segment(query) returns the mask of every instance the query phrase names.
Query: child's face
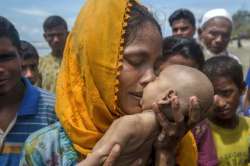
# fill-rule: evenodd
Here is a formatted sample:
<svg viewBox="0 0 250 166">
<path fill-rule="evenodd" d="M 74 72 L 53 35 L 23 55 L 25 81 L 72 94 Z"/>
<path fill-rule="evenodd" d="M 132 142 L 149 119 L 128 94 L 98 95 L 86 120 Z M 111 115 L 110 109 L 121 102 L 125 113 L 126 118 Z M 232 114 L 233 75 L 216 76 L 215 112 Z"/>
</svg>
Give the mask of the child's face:
<svg viewBox="0 0 250 166">
<path fill-rule="evenodd" d="M 212 112 L 212 116 L 213 116 L 219 119 L 226 120 L 233 118 L 235 116 L 237 107 L 238 107 L 240 101 L 240 97 L 242 94 L 242 90 L 240 90 L 232 80 L 226 77 L 221 77 L 214 79 L 212 82 L 214 87 L 215 93 L 215 99 L 216 97 L 215 103 L 216 107 Z"/>
<path fill-rule="evenodd" d="M 22 60 L 22 75 L 30 80 L 32 84 L 34 84 L 38 81 L 39 77 L 38 64 L 38 59 L 36 58 L 30 58 L 28 59 Z"/>
</svg>

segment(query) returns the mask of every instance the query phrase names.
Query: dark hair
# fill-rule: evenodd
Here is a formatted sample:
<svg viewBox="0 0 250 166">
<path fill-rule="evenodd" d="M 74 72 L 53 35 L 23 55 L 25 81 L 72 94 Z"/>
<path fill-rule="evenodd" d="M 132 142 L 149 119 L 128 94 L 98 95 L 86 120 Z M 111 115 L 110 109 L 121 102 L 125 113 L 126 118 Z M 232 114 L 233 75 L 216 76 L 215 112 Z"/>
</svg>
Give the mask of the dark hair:
<svg viewBox="0 0 250 166">
<path fill-rule="evenodd" d="M 15 27 L 9 20 L 4 17 L 0 16 L 0 38 L 5 37 L 9 38 L 14 46 L 18 49 L 20 48 L 20 39 L 19 34 Z"/>
<path fill-rule="evenodd" d="M 54 16 L 50 16 L 47 18 L 46 19 L 43 24 L 44 33 L 45 32 L 48 30 L 58 26 L 64 26 L 67 31 L 68 29 L 67 24 L 65 20 L 61 17 L 56 15 L 52 15 Z"/>
<path fill-rule="evenodd" d="M 27 60 L 25 59 L 35 58 L 39 59 L 39 56 L 37 51 L 35 47 L 30 43 L 26 41 L 22 40 L 21 43 L 21 47 L 19 51 L 19 53 L 22 59 Z"/>
<path fill-rule="evenodd" d="M 161 28 L 159 24 L 153 16 L 148 10 L 147 8 L 137 3 L 136 1 L 132 0 L 131 0 L 132 6 L 131 10 L 129 14 L 130 16 L 128 20 L 128 25 L 126 29 L 125 38 L 125 45 L 127 45 L 135 39 L 136 35 L 136 34 L 139 30 L 145 23 L 149 22 L 156 26 L 162 36 Z"/>
<path fill-rule="evenodd" d="M 218 78 L 219 77 L 226 77 L 232 80 L 239 89 L 241 89 L 245 86 L 243 78 L 243 73 L 242 66 L 238 61 L 231 57 L 227 56 L 216 56 L 211 58 L 206 61 L 203 68 L 203 72 L 206 74 L 211 81 Z"/>
<path fill-rule="evenodd" d="M 186 9 L 179 9 L 175 11 L 170 15 L 169 19 L 169 23 L 171 27 L 173 23 L 173 22 L 177 20 L 184 19 L 188 20 L 193 27 L 195 27 L 195 18 L 193 14 L 190 10 Z"/>
<path fill-rule="evenodd" d="M 182 37 L 171 36 L 169 37 L 164 38 L 163 43 L 163 57 L 162 57 L 164 61 L 178 53 L 180 55 L 184 57 L 185 58 L 190 59 L 196 62 L 200 70 L 203 66 L 205 61 L 204 54 L 203 54 L 201 46 L 197 43 L 195 39 Z"/>
</svg>

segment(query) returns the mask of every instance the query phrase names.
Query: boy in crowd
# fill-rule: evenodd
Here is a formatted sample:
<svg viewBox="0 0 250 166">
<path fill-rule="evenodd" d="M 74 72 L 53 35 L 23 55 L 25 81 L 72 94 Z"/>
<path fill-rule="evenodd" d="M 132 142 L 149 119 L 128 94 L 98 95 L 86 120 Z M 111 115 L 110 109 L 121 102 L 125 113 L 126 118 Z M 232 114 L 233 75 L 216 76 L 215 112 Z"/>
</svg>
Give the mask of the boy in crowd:
<svg viewBox="0 0 250 166">
<path fill-rule="evenodd" d="M 30 43 L 26 41 L 22 40 L 21 43 L 21 47 L 19 52 L 21 56 L 22 60 L 22 73 L 24 77 L 28 78 L 31 83 L 36 86 L 41 87 L 41 74 L 40 74 L 38 69 L 39 57 L 38 53 L 35 47 Z"/>
<path fill-rule="evenodd" d="M 212 133 L 212 137 L 214 142 L 215 155 L 217 156 L 219 165 L 236 166 L 243 166 L 248 165 L 249 161 L 250 119 L 246 117 L 241 116 L 236 113 L 240 101 L 240 97 L 244 92 L 245 88 L 245 84 L 243 80 L 243 76 L 242 67 L 234 58 L 227 56 L 219 56 L 208 59 L 204 66 L 203 71 L 208 77 L 211 81 L 214 87 L 215 93 L 215 107 L 210 111 L 209 117 L 208 126 Z M 202 158 L 202 155 L 208 155 L 200 153 L 198 158 Z M 203 161 L 207 163 L 211 161 L 209 161 Z M 197 149 L 200 149 L 199 144 Z M 203 163 L 204 166 L 208 164 Z"/>
<path fill-rule="evenodd" d="M 19 50 L 21 46 L 19 35 L 16 29 L 12 23 L 4 17 L 0 16 L 0 161 L 1 165 L 15 166 L 19 164 L 21 149 L 27 137 L 33 132 L 57 121 L 54 111 L 54 96 L 47 92 L 31 85 L 27 79 L 22 77 L 21 64 L 21 58 L 19 54 Z"/>
</svg>

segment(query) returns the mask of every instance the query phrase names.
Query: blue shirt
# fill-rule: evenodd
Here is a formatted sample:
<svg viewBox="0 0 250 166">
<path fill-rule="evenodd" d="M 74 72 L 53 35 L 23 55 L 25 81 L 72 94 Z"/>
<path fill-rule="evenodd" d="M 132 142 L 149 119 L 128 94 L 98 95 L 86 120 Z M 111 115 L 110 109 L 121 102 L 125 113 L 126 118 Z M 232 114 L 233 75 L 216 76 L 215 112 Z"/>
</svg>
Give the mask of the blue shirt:
<svg viewBox="0 0 250 166">
<path fill-rule="evenodd" d="M 246 80 L 247 87 L 250 87 L 250 68 L 249 68 L 247 73 Z"/>
<path fill-rule="evenodd" d="M 20 155 L 22 147 L 25 141 L 30 134 L 57 121 L 57 119 L 54 110 L 54 105 L 55 99 L 53 94 L 39 88 L 32 86 L 30 82 L 26 79 L 22 77 L 22 81 L 26 87 L 25 91 L 20 107 L 19 111 L 17 113 L 17 118 L 16 122 L 10 131 L 7 135 L 4 141 L 3 146 L 0 150 L 0 165 L 7 166 L 14 166 L 19 165 Z"/>
</svg>

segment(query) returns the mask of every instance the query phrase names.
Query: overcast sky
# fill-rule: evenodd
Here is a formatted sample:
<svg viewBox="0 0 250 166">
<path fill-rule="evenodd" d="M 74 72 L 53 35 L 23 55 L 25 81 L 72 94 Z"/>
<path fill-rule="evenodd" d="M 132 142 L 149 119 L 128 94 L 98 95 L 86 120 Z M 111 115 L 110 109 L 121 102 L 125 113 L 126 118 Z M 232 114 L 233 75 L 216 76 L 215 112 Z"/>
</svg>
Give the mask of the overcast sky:
<svg viewBox="0 0 250 166">
<path fill-rule="evenodd" d="M 14 23 L 19 32 L 22 39 L 29 41 L 35 44 L 41 54 L 48 53 L 49 50 L 42 36 L 42 23 L 46 17 L 53 14 L 60 15 L 65 18 L 71 28 L 74 23 L 75 19 L 80 9 L 84 3 L 84 0 L 1 0 L 0 11 L 0 15 L 4 16 Z M 141 2 L 147 6 L 155 12 L 159 19 L 160 24 L 164 25 L 164 33 L 169 36 L 170 32 L 166 20 L 171 13 L 175 10 L 179 8 L 187 8 L 191 10 L 195 14 L 197 21 L 207 10 L 215 8 L 224 8 L 228 10 L 231 14 L 235 13 L 238 9 L 250 10 L 250 0 L 141 0 Z"/>
</svg>

